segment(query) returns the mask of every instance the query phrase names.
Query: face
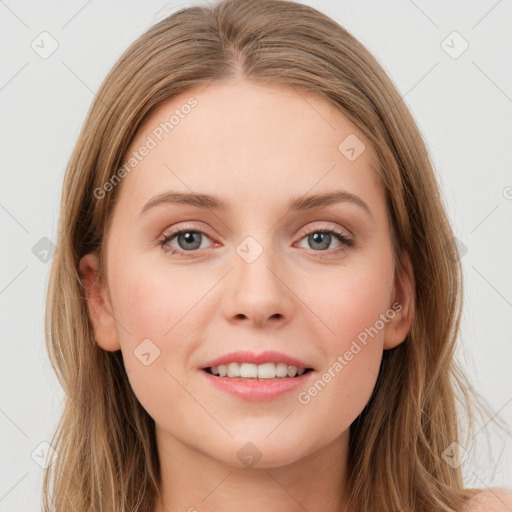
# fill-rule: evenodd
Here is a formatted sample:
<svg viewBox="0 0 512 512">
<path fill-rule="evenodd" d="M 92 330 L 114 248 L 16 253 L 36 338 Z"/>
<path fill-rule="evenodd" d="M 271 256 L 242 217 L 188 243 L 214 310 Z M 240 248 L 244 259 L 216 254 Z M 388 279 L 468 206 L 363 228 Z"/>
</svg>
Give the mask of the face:
<svg viewBox="0 0 512 512">
<path fill-rule="evenodd" d="M 214 83 L 204 90 L 197 88 L 177 96 L 152 113 L 138 132 L 128 152 L 145 153 L 119 185 L 119 195 L 106 241 L 106 273 L 103 287 L 96 288 L 97 259 L 92 254 L 82 258 L 81 267 L 89 292 L 90 312 L 99 346 L 106 350 L 121 350 L 129 379 L 138 400 L 156 422 L 158 432 L 209 457 L 234 466 L 243 465 L 239 450 L 251 441 L 261 455 L 259 466 L 273 467 L 290 463 L 327 446 L 345 433 L 367 403 L 375 384 L 383 351 L 402 343 L 411 324 L 407 290 L 397 281 L 384 191 L 375 169 L 378 163 L 368 141 L 345 117 L 320 97 L 296 93 L 293 89 L 242 83 Z M 248 374 L 275 367 L 250 365 L 272 361 L 287 372 L 291 359 L 298 360 L 297 366 L 312 369 L 299 376 L 252 380 L 209 375 L 204 369 L 207 363 L 234 352 L 243 352 L 225 362 L 249 362 Z M 215 195 L 216 201 L 185 200 L 183 194 Z M 311 196 L 320 196 L 338 193 L 335 201 L 306 200 Z M 192 108 L 183 107 L 192 96 L 196 100 Z M 172 130 L 166 124 L 177 109 Z"/>
</svg>

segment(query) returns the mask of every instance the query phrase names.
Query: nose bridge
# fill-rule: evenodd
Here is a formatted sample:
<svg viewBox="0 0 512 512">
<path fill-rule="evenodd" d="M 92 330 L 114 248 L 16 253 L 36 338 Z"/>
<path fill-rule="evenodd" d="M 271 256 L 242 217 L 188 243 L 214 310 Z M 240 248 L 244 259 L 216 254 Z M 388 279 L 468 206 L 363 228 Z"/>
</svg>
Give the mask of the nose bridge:
<svg viewBox="0 0 512 512">
<path fill-rule="evenodd" d="M 231 286 L 226 303 L 225 313 L 229 319 L 246 318 L 256 324 L 261 324 L 273 318 L 284 320 L 290 317 L 292 306 L 291 292 L 286 285 L 286 275 L 283 275 L 283 267 L 277 248 L 271 247 L 272 237 L 266 234 L 259 236 L 247 236 L 236 248 L 233 257 L 233 264 L 234 268 L 231 274 Z"/>
</svg>

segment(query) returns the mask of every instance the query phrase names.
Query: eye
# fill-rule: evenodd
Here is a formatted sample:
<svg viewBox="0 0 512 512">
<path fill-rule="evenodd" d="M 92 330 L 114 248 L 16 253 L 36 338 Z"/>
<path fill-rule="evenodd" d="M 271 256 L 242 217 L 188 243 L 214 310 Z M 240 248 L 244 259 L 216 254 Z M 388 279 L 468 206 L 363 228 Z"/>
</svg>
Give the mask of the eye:
<svg viewBox="0 0 512 512">
<path fill-rule="evenodd" d="M 339 230 L 335 228 L 325 229 L 314 228 L 309 230 L 301 240 L 307 239 L 307 242 L 312 249 L 317 249 L 321 252 L 327 251 L 333 240 L 337 240 L 342 245 L 338 249 L 334 249 L 334 252 L 355 246 L 355 241 L 350 237 Z"/>
<path fill-rule="evenodd" d="M 203 242 L 207 239 L 211 239 L 205 232 L 195 228 L 186 226 L 162 236 L 158 243 L 167 254 L 176 254 L 182 256 L 193 256 L 194 252 L 205 248 Z M 339 230 L 335 228 L 328 228 L 324 229 L 314 228 L 306 232 L 300 240 L 306 239 L 312 249 L 317 249 L 313 252 L 337 252 L 354 246 L 355 242 L 353 238 Z M 331 243 L 337 240 L 340 245 L 336 248 L 328 250 Z M 174 238 L 177 245 L 172 245 Z"/>
<path fill-rule="evenodd" d="M 159 245 L 163 248 L 165 252 L 172 254 L 178 254 L 188 256 L 188 253 L 204 248 L 202 243 L 205 237 L 209 239 L 209 238 L 203 231 L 186 227 L 179 230 L 176 230 L 163 236 L 159 241 Z M 177 247 L 168 244 L 176 238 Z"/>
</svg>

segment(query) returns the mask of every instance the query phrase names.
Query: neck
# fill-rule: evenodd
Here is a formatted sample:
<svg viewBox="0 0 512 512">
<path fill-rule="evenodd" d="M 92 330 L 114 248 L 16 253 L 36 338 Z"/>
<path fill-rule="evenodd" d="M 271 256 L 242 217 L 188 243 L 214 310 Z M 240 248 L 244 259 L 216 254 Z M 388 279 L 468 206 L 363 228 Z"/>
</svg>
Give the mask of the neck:
<svg viewBox="0 0 512 512">
<path fill-rule="evenodd" d="M 296 512 L 299 508 L 311 512 L 347 512 L 346 465 L 349 431 L 345 432 L 326 446 L 288 464 L 274 467 L 238 467 L 226 464 L 208 455 L 182 443 L 162 430 L 157 426 L 157 442 L 160 461 L 162 498 L 152 512 L 230 512 L 234 510 L 244 510 L 248 512 L 258 512 L 278 509 L 282 512 Z"/>
</svg>

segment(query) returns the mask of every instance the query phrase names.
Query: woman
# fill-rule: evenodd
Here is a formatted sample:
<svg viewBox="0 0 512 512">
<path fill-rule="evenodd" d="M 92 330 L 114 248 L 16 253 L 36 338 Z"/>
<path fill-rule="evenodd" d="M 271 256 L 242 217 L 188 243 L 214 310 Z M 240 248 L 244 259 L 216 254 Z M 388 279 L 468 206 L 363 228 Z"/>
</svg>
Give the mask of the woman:
<svg viewBox="0 0 512 512">
<path fill-rule="evenodd" d="M 400 95 L 373 56 L 343 28 L 311 7 L 280 0 L 247 1 L 226 0 L 212 7 L 182 9 L 155 25 L 130 46 L 106 78 L 90 110 L 67 170 L 63 191 L 58 249 L 53 261 L 47 311 L 48 351 L 68 397 L 54 445 L 58 451 L 52 499 L 49 492 L 51 466 L 45 478 L 44 510 L 97 510 L 171 512 L 178 510 L 439 511 L 508 510 L 512 499 L 506 489 L 464 490 L 461 467 L 466 443 L 460 439 L 456 386 L 470 409 L 471 388 L 453 359 L 461 305 L 461 271 L 451 230 L 422 138 Z"/>
</svg>

